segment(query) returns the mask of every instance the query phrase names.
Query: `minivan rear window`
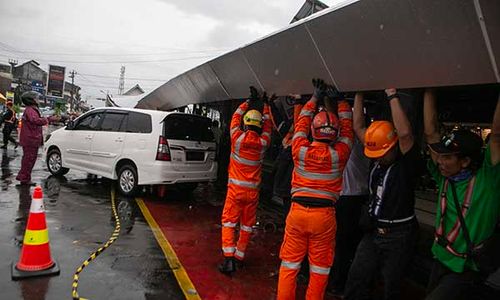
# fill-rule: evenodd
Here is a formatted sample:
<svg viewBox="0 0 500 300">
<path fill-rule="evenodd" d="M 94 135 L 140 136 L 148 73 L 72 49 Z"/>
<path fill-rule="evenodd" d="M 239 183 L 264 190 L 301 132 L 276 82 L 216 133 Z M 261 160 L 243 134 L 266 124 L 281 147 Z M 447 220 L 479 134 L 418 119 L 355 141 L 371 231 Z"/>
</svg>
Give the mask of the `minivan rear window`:
<svg viewBox="0 0 500 300">
<path fill-rule="evenodd" d="M 134 112 L 129 112 L 127 117 L 126 120 L 126 132 L 139 133 L 151 133 L 152 131 L 152 125 L 151 116 L 147 114 Z"/>
<path fill-rule="evenodd" d="M 211 125 L 211 120 L 203 117 L 192 115 L 170 114 L 164 121 L 164 134 L 167 139 L 182 140 L 196 141 L 209 142 L 215 142 L 214 136 Z"/>
</svg>

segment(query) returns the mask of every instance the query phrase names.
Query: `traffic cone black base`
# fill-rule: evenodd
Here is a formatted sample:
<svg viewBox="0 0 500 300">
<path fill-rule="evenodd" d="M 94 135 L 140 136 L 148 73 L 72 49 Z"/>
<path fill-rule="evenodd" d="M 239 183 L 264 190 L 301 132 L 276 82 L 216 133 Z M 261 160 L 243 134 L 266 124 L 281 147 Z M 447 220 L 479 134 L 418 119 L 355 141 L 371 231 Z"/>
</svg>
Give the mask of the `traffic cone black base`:
<svg viewBox="0 0 500 300">
<path fill-rule="evenodd" d="M 11 268 L 11 274 L 12 280 L 19 280 L 27 278 L 45 276 L 55 276 L 60 274 L 60 269 L 58 265 L 57 261 L 54 260 L 54 265 L 51 267 L 47 269 L 38 271 L 28 271 L 30 272 L 20 270 L 16 268 L 16 263 L 12 263 Z"/>
</svg>

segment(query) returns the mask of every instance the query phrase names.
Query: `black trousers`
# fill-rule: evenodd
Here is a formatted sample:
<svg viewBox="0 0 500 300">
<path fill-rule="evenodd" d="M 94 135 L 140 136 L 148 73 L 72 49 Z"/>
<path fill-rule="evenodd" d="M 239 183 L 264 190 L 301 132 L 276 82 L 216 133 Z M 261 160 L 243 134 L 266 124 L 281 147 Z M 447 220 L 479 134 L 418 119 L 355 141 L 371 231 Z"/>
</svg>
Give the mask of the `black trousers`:
<svg viewBox="0 0 500 300">
<path fill-rule="evenodd" d="M 276 165 L 276 171 L 274 176 L 273 191 L 273 196 L 280 197 L 283 201 L 284 206 L 283 211 L 284 221 L 290 210 L 291 204 L 291 187 L 292 175 L 294 167 L 292 155 L 291 150 L 291 146 L 286 149 L 282 149 L 280 153 L 277 158 Z"/>
<path fill-rule="evenodd" d="M 435 259 L 427 288 L 427 295 L 426 300 L 477 300 L 489 300 L 500 299 L 500 292 L 490 287 L 485 285 L 483 279 L 478 272 L 467 270 L 461 273 L 454 272 Z"/>
<path fill-rule="evenodd" d="M 349 300 L 372 299 L 371 290 L 372 284 L 377 275 L 379 269 L 384 283 L 384 299 L 400 299 L 401 283 L 402 279 L 406 273 L 406 269 L 413 256 L 415 248 L 418 226 L 416 220 L 406 224 L 394 226 L 383 233 L 376 228 L 372 231 L 365 234 L 362 239 L 357 249 L 353 263 L 350 269 L 344 295 L 344 299 Z"/>
<path fill-rule="evenodd" d="M 362 237 L 362 232 L 359 226 L 359 222 L 362 206 L 368 199 L 368 195 L 363 195 L 361 196 L 341 196 L 335 205 L 337 226 L 336 239 L 335 258 L 331 273 L 330 281 L 333 288 L 337 291 L 344 291 L 345 286 L 349 270 L 359 243 Z"/>
<path fill-rule="evenodd" d="M 7 146 L 9 141 L 10 141 L 15 144 L 17 144 L 16 140 L 11 136 L 11 134 L 14 128 L 12 125 L 5 123 L 2 131 L 3 135 L 3 145 L 6 146 Z"/>
<path fill-rule="evenodd" d="M 291 184 L 292 176 L 294 165 L 291 151 L 291 147 L 286 148 L 288 149 L 283 149 L 280 153 L 277 158 L 276 165 L 276 172 L 274 177 L 273 194 L 282 198 L 291 198 Z"/>
</svg>

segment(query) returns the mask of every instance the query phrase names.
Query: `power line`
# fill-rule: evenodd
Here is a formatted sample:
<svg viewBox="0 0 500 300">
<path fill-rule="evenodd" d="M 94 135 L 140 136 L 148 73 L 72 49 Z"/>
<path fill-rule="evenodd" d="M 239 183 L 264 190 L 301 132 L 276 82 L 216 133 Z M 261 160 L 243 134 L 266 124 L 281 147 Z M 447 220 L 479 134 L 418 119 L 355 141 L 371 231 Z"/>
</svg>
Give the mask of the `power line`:
<svg viewBox="0 0 500 300">
<path fill-rule="evenodd" d="M 148 81 L 152 81 L 165 82 L 169 80 L 161 79 L 148 78 L 130 77 L 125 78 L 128 80 L 135 80 Z M 120 78 L 115 76 L 111 76 L 92 74 L 80 73 L 76 75 L 83 75 L 92 77 L 103 78 L 115 79 L 119 79 Z"/>
<path fill-rule="evenodd" d="M 38 58 L 18 57 L 16 58 L 29 60 L 33 59 L 38 61 L 58 63 L 64 63 L 87 64 L 125 64 L 148 63 L 171 62 L 180 61 L 210 58 L 215 57 L 212 55 L 208 55 L 204 56 L 199 56 L 185 57 L 165 59 L 147 60 L 132 60 L 126 61 L 128 60 L 112 61 L 83 61 L 61 60 L 46 59 Z M 1 57 L 10 58 L 13 56 L 11 55 L 6 55 L 0 54 Z"/>
<path fill-rule="evenodd" d="M 144 56 L 167 55 L 183 53 L 182 54 L 188 53 L 192 54 L 193 53 L 199 53 L 222 52 L 228 50 L 226 49 L 214 49 L 210 50 L 193 50 L 165 52 L 147 53 L 126 53 L 122 54 L 114 53 L 115 54 L 107 53 L 78 53 L 56 52 L 52 52 L 30 51 L 23 50 L 18 52 L 29 54 L 37 54 L 47 56 L 57 55 L 58 56 L 82 56 L 112 57 L 116 57 L 139 56 Z"/>
</svg>

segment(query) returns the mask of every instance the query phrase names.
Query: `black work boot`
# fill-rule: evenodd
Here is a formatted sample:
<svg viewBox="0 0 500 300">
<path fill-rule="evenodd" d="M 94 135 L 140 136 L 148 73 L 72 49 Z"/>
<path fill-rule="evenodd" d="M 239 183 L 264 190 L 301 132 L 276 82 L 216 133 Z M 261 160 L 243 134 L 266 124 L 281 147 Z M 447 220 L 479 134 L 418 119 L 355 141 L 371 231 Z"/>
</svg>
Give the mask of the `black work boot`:
<svg viewBox="0 0 500 300">
<path fill-rule="evenodd" d="M 243 261 L 239 259 L 235 258 L 233 258 L 235 267 L 236 270 L 238 271 L 242 269 L 243 269 L 244 265 Z"/>
<path fill-rule="evenodd" d="M 236 271 L 236 264 L 234 258 L 230 257 L 225 257 L 224 261 L 223 263 L 219 265 L 219 271 L 224 274 L 229 275 Z"/>
</svg>

